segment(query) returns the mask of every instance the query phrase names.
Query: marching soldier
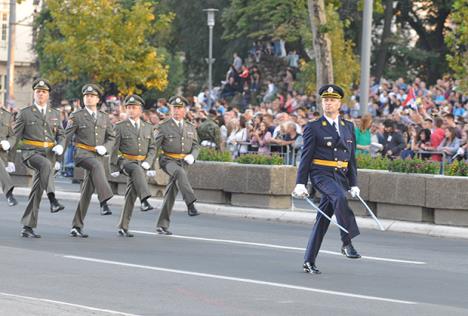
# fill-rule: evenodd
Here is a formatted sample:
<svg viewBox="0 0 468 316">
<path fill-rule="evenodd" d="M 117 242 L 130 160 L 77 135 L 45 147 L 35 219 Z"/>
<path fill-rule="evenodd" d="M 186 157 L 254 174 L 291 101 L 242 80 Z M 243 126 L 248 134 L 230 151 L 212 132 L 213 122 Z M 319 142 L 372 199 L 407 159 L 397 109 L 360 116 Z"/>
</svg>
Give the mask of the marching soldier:
<svg viewBox="0 0 468 316">
<path fill-rule="evenodd" d="M 350 190 L 352 197 L 358 196 L 360 191 L 357 186 L 356 161 L 354 156 L 356 144 L 353 124 L 339 117 L 339 111 L 344 93 L 340 87 L 330 84 L 322 87 L 319 91 L 321 97 L 324 114 L 320 119 L 308 123 L 305 129 L 303 150 L 297 176 L 296 186 L 293 192 L 293 196 L 305 198 L 309 195 L 305 186 L 309 178 L 313 186 L 320 192 L 322 197 L 319 208 L 330 217 L 335 214 L 338 223 L 346 229 L 350 234 L 340 231 L 343 244 L 341 250 L 344 255 L 349 258 L 361 258 L 351 243 L 351 239 L 360 234 L 354 215 L 347 202 L 346 191 Z M 317 212 L 317 218 L 310 237 L 304 258 L 304 272 L 318 274 L 320 273 L 315 264 L 315 261 L 330 222 L 321 214 Z"/>
<path fill-rule="evenodd" d="M 165 235 L 170 235 L 172 234 L 168 229 L 170 222 L 170 217 L 178 190 L 180 190 L 183 198 L 188 208 L 188 215 L 193 216 L 200 215 L 194 205 L 196 198 L 187 177 L 186 166 L 194 163 L 199 151 L 199 147 L 197 133 L 195 126 L 188 121 L 184 120 L 188 103 L 186 99 L 180 96 L 174 96 L 169 101 L 172 117 L 160 123 L 157 131 L 156 140 L 156 151 L 160 148 L 162 154 L 159 160 L 160 167 L 171 177 L 165 193 L 162 209 L 157 224 L 157 233 Z"/>
<path fill-rule="evenodd" d="M 85 169 L 85 174 L 81 189 L 81 198 L 78 204 L 70 233 L 71 237 L 80 237 L 85 238 L 89 236 L 82 231 L 84 225 L 84 221 L 90 202 L 93 193 L 96 190 L 100 204 L 101 211 L 101 215 L 108 215 L 112 214 L 106 202 L 114 196 L 107 179 L 103 161 L 103 156 L 111 151 L 115 140 L 115 134 L 108 115 L 104 112 L 97 110 L 97 106 L 103 93 L 102 88 L 94 84 L 87 84 L 82 87 L 83 102 L 85 107 L 71 114 L 65 132 L 67 145 L 74 138 L 76 151 L 74 155 L 76 166 Z"/>
<path fill-rule="evenodd" d="M 50 203 L 50 212 L 55 213 L 65 208 L 55 197 L 54 172 L 60 170 L 60 162 L 56 161 L 56 157 L 63 154 L 65 141 L 64 134 L 60 119 L 60 113 L 57 109 L 52 109 L 48 103 L 51 86 L 47 80 L 43 79 L 38 79 L 33 82 L 34 98 L 34 105 L 22 109 L 19 113 L 15 123 L 14 130 L 17 142 L 21 142 L 22 159 L 25 165 L 34 170 L 33 179 L 33 183 L 26 208 L 22 218 L 23 229 L 20 234 L 24 237 L 40 238 L 41 237 L 32 230 L 37 226 L 38 212 L 44 190 L 46 190 Z"/>
<path fill-rule="evenodd" d="M 13 194 L 14 185 L 9 174 L 16 171 L 14 160 L 15 162 L 16 147 L 15 149 L 16 139 L 12 127 L 13 121 L 12 123 L 13 118 L 12 114 L 3 107 L 0 106 L 0 181 L 2 185 L 2 189 L 5 194 L 9 206 L 13 206 L 17 204 L 17 202 Z"/>
<path fill-rule="evenodd" d="M 154 163 L 156 153 L 154 141 L 154 127 L 140 119 L 144 102 L 142 98 L 136 95 L 130 95 L 125 98 L 124 103 L 126 107 L 129 118 L 116 124 L 115 128 L 116 138 L 110 160 L 110 164 L 111 176 L 117 177 L 121 172 L 128 176 L 127 187 L 125 194 L 125 203 L 120 217 L 118 234 L 123 237 L 134 237 L 128 230 L 129 223 L 131 218 L 135 201 L 138 197 L 141 202 L 141 211 L 147 211 L 153 209 L 147 200 L 151 195 L 145 175 L 152 177 L 156 175 L 155 170 L 150 170 Z"/>
</svg>

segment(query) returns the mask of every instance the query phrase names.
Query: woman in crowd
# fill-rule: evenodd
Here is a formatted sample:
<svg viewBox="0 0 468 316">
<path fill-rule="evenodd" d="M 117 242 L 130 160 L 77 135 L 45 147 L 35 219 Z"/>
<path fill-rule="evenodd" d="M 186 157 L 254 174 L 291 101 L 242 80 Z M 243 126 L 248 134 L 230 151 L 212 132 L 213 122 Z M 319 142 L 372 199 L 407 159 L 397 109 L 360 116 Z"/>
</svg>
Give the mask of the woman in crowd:
<svg viewBox="0 0 468 316">
<path fill-rule="evenodd" d="M 246 144 L 248 140 L 248 131 L 246 125 L 246 121 L 244 117 L 240 116 L 239 120 L 233 120 L 234 124 L 233 128 L 227 140 L 227 144 L 231 153 L 233 158 L 237 158 L 239 156 L 248 152 L 248 145 Z"/>
<path fill-rule="evenodd" d="M 261 154 L 265 154 L 269 155 L 271 153 L 269 144 L 272 136 L 270 132 L 269 132 L 265 123 L 262 121 L 259 125 L 258 129 L 254 129 L 251 135 L 251 141 L 252 145 L 254 145 L 258 146 L 258 153 Z"/>
<path fill-rule="evenodd" d="M 452 162 L 452 158 L 457 152 L 460 147 L 461 141 L 460 139 L 456 137 L 456 128 L 452 127 L 448 127 L 445 131 L 445 137 L 441 144 L 438 146 L 437 150 L 445 153 L 446 160 L 449 164 L 450 163 Z"/>
<path fill-rule="evenodd" d="M 372 124 L 372 118 L 371 114 L 367 113 L 362 116 L 359 124 L 355 127 L 356 143 L 356 154 L 368 154 L 369 152 L 371 141 L 371 135 L 370 128 Z"/>
</svg>

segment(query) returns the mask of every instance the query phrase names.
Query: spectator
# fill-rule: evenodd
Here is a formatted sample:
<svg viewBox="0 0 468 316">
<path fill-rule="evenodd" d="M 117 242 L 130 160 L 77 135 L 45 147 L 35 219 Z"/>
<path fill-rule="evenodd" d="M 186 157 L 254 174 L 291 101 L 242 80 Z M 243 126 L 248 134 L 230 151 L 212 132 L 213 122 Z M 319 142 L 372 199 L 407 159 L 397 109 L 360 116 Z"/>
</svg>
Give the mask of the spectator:
<svg viewBox="0 0 468 316">
<path fill-rule="evenodd" d="M 437 150 L 443 152 L 445 155 L 447 162 L 450 163 L 452 162 L 452 157 L 457 153 L 459 148 L 460 148 L 461 140 L 456 135 L 456 129 L 453 127 L 448 127 L 445 131 L 445 137 L 441 144 L 438 146 Z"/>
<path fill-rule="evenodd" d="M 261 154 L 270 154 L 271 152 L 270 147 L 270 143 L 272 135 L 271 134 L 268 130 L 266 125 L 265 122 L 261 122 L 258 129 L 257 129 L 252 132 L 251 141 L 252 145 L 254 145 L 258 146 L 258 153 Z"/>
<path fill-rule="evenodd" d="M 371 141 L 371 134 L 370 129 L 372 122 L 372 118 L 370 114 L 366 112 L 361 119 L 359 126 L 355 127 L 356 143 L 356 154 L 363 154 L 361 153 L 367 154 L 369 153 Z"/>
<path fill-rule="evenodd" d="M 288 62 L 288 67 L 290 67 L 297 71 L 299 67 L 299 56 L 296 51 L 297 50 L 290 50 L 286 58 L 287 64 Z"/>
<path fill-rule="evenodd" d="M 388 119 L 384 121 L 384 142 L 383 147 L 384 145 L 383 152 L 384 156 L 393 159 L 399 157 L 401 151 L 405 148 L 405 144 L 401 133 L 395 130 L 395 125 L 394 121 Z"/>
<path fill-rule="evenodd" d="M 233 55 L 233 63 L 232 63 L 236 71 L 239 72 L 241 71 L 241 68 L 243 64 L 242 59 L 237 55 L 239 54 L 235 53 Z"/>
<path fill-rule="evenodd" d="M 421 148 L 428 151 L 435 151 L 445 138 L 445 132 L 442 128 L 443 123 L 443 119 L 437 116 L 434 120 L 434 129 L 432 133 L 431 134 L 430 146 L 426 146 L 422 147 Z M 443 157 L 439 154 L 433 154 L 431 158 L 432 160 L 437 161 L 441 161 Z"/>
<path fill-rule="evenodd" d="M 232 130 L 227 140 L 227 145 L 229 146 L 229 150 L 233 158 L 237 158 L 239 156 L 248 152 L 248 145 L 246 144 L 248 140 L 248 132 L 245 119 L 242 115 L 239 120 L 234 120 L 234 125 Z"/>
</svg>

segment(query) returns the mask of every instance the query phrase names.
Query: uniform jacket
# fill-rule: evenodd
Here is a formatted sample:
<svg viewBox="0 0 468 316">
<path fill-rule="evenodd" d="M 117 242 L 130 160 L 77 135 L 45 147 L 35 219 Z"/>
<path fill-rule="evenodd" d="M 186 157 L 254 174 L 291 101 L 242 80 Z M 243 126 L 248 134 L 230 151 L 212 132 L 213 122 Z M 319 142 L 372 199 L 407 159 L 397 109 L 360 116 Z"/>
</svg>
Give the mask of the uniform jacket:
<svg viewBox="0 0 468 316">
<path fill-rule="evenodd" d="M 72 113 L 69 118 L 65 132 L 67 145 L 71 142 L 74 136 L 74 142 L 83 144 L 94 147 L 99 146 L 104 146 L 109 154 L 111 153 L 115 139 L 115 132 L 107 113 L 101 111 L 97 111 L 97 118 L 95 121 L 93 118 L 85 108 L 83 108 Z M 76 148 L 75 157 L 76 164 L 77 163 L 84 159 L 99 156 L 96 152 L 89 151 L 81 148 Z"/>
<path fill-rule="evenodd" d="M 172 118 L 162 121 L 157 129 L 156 133 L 155 142 L 156 150 L 160 149 L 165 152 L 180 154 L 192 154 L 196 160 L 199 152 L 199 147 L 197 131 L 193 124 L 185 120 L 184 119 L 183 130 L 181 131 Z"/>
<path fill-rule="evenodd" d="M 152 167 L 154 162 L 156 153 L 155 149 L 154 130 L 154 126 L 141 120 L 140 121 L 140 126 L 138 132 L 129 120 L 127 119 L 116 124 L 115 129 L 116 137 L 110 160 L 110 172 L 116 172 L 122 170 L 124 164 L 131 162 L 140 164 L 144 161 L 139 162 L 132 160 L 128 160 L 120 156 L 120 153 L 123 153 L 136 156 L 146 156 L 145 161 L 149 163 Z"/>
<path fill-rule="evenodd" d="M 16 146 L 15 148 L 16 141 L 16 137 L 12 128 L 13 124 L 13 115 L 3 107 L 0 107 L 0 141 L 6 140 L 10 143 L 10 147 L 9 151 L 5 151 L 0 148 L 0 158 L 5 162 L 14 162 L 15 160 Z"/>
<path fill-rule="evenodd" d="M 312 178 L 317 175 L 327 175 L 333 177 L 342 183 L 347 190 L 351 186 L 356 186 L 357 180 L 357 172 L 355 156 L 355 152 L 356 142 L 353 123 L 339 118 L 339 126 L 340 134 L 339 136 L 334 127 L 332 127 L 323 115 L 321 118 L 306 125 L 303 136 L 304 140 L 303 150 L 300 163 L 298 169 L 298 173 L 296 181 L 297 184 L 307 184 L 309 176 Z M 337 168 L 312 164 L 313 159 L 348 162 L 348 168 Z"/>
<path fill-rule="evenodd" d="M 17 142 L 21 142 L 23 140 L 28 140 L 44 142 L 54 142 L 65 147 L 65 139 L 59 111 L 50 107 L 50 105 L 47 106 L 46 115 L 42 115 L 36 105 L 32 105 L 23 109 L 19 112 L 15 123 L 14 130 Z M 51 154 L 51 148 L 39 148 L 32 145 L 21 143 L 21 147 L 23 158 L 23 160 L 27 160 L 33 155 L 39 152 L 44 153 L 47 155 Z"/>
</svg>

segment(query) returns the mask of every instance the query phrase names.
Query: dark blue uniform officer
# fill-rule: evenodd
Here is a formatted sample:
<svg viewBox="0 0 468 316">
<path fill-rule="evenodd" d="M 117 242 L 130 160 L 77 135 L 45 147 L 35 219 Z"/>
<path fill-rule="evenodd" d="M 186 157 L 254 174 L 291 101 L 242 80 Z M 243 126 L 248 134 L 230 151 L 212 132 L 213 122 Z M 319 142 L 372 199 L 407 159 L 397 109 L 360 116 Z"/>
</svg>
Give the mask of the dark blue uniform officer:
<svg viewBox="0 0 468 316">
<path fill-rule="evenodd" d="M 353 196 L 360 193 L 356 183 L 357 179 L 355 153 L 356 142 L 353 123 L 343 119 L 338 115 L 344 93 L 340 87 L 330 84 L 322 87 L 319 91 L 322 101 L 322 106 L 324 110 L 324 115 L 316 121 L 309 122 L 305 128 L 303 136 L 304 140 L 303 150 L 296 180 L 296 187 L 293 192 L 293 196 L 306 197 L 307 193 L 305 186 L 310 178 L 313 187 L 320 192 L 322 197 L 318 208 L 331 217 L 334 213 L 338 223 L 349 231 L 349 235 L 341 230 L 342 248 L 342 253 L 349 258 L 360 258 L 350 240 L 360 234 L 357 226 L 354 214 L 348 205 L 346 193 L 349 189 Z M 304 258 L 304 271 L 310 273 L 321 273 L 315 266 L 315 261 L 325 235 L 330 223 L 324 216 L 318 213 L 308 244 Z"/>
</svg>

